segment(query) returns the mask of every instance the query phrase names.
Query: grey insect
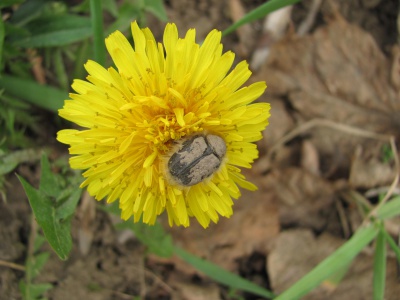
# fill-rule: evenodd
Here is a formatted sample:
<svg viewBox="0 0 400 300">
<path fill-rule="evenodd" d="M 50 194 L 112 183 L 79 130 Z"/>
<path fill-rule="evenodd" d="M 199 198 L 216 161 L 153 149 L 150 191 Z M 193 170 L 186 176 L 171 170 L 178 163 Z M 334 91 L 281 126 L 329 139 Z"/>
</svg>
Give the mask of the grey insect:
<svg viewBox="0 0 400 300">
<path fill-rule="evenodd" d="M 211 176 L 219 167 L 223 158 L 226 153 L 226 143 L 222 138 L 216 135 L 209 134 L 207 135 L 195 135 L 184 141 L 180 149 L 171 156 L 168 162 L 168 169 L 173 179 L 178 183 L 184 186 L 192 186 Z"/>
</svg>

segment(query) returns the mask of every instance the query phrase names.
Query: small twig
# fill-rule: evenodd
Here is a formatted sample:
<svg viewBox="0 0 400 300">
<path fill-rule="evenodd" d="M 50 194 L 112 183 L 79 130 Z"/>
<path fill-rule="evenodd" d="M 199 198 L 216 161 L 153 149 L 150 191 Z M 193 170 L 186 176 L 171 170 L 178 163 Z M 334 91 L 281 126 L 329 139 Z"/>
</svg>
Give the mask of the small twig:
<svg viewBox="0 0 400 300">
<path fill-rule="evenodd" d="M 298 36 L 302 36 L 309 32 L 313 24 L 314 24 L 317 13 L 321 5 L 322 1 L 323 0 L 313 0 L 311 7 L 307 15 L 306 19 L 302 22 L 297 31 Z"/>
<path fill-rule="evenodd" d="M 32 66 L 32 72 L 37 82 L 41 84 L 46 84 L 46 80 L 45 71 L 43 67 L 42 62 L 43 61 L 42 57 L 38 55 L 37 51 L 38 50 L 29 48 L 26 50 L 28 59 Z"/>
<path fill-rule="evenodd" d="M 350 200 L 355 200 L 357 204 L 358 203 L 362 205 L 368 209 L 369 210 L 373 209 L 373 205 L 361 194 L 358 192 L 354 190 L 350 190 L 345 194 L 348 194 Z M 364 215 L 365 217 L 365 214 Z"/>
<path fill-rule="evenodd" d="M 21 265 L 6 261 L 2 260 L 0 260 L 0 266 L 2 266 L 17 270 L 21 271 L 25 271 L 25 267 Z"/>
<path fill-rule="evenodd" d="M 378 211 L 390 198 L 393 194 L 398 184 L 399 180 L 400 166 L 399 159 L 396 146 L 394 137 L 390 137 L 390 143 L 392 151 L 394 154 L 394 158 L 396 171 L 396 175 L 391 185 L 384 198 L 380 201 L 378 205 L 376 205 L 374 209 L 370 212 L 367 218 L 368 219 L 371 217 L 376 215 Z"/>
<path fill-rule="evenodd" d="M 364 193 L 365 197 L 369 198 L 378 196 L 379 195 L 385 193 L 387 193 L 390 188 L 390 186 L 383 186 L 385 187 L 380 187 L 371 189 L 367 191 Z M 397 187 L 393 192 L 393 194 L 397 194 L 400 195 L 400 188 Z"/>
<path fill-rule="evenodd" d="M 349 223 L 346 217 L 345 211 L 342 204 L 339 199 L 336 199 L 335 204 L 339 217 L 342 227 L 344 235 L 345 238 L 349 238 L 351 234 L 350 229 Z"/>
<path fill-rule="evenodd" d="M 139 260 L 139 266 L 138 268 L 139 272 L 140 290 L 140 297 L 144 299 L 146 295 L 147 291 L 147 289 L 145 279 L 145 275 L 144 260 L 144 256 L 142 256 Z"/>
<path fill-rule="evenodd" d="M 173 288 L 171 287 L 159 277 L 151 271 L 147 270 L 144 266 L 143 260 L 141 260 L 140 266 L 134 269 L 138 270 L 141 275 L 140 277 L 141 293 L 141 297 L 145 299 L 146 294 L 146 290 L 145 277 L 149 277 L 166 290 L 170 294 L 174 292 Z"/>
<path fill-rule="evenodd" d="M 398 10 L 397 21 L 397 34 L 398 44 L 400 44 L 400 6 Z"/>
<path fill-rule="evenodd" d="M 354 190 L 345 190 L 347 191 L 340 192 L 339 197 L 343 199 L 348 203 L 351 204 L 355 203 L 357 207 L 360 217 L 361 215 L 361 219 L 358 223 L 351 222 L 351 226 L 353 230 L 359 227 L 362 222 L 362 220 L 366 217 L 366 213 L 364 213 L 368 210 L 372 210 L 373 206 L 363 195 Z"/>
<path fill-rule="evenodd" d="M 397 262 L 397 276 L 399 280 L 400 278 L 400 263 L 398 260 Z M 398 233 L 397 246 L 400 247 L 400 230 L 399 228 Z"/>
<path fill-rule="evenodd" d="M 362 129 L 348 125 L 337 123 L 330 120 L 324 119 L 314 119 L 300 125 L 294 129 L 284 136 L 273 145 L 270 149 L 268 153 L 269 159 L 273 154 L 276 151 L 285 144 L 297 136 L 315 127 L 326 127 L 346 133 L 362 137 L 374 139 L 382 141 L 388 141 L 393 137 L 390 135 L 380 134 L 372 132 Z"/>
<path fill-rule="evenodd" d="M 121 298 L 124 299 L 131 300 L 136 298 L 132 295 L 125 293 L 113 290 L 107 289 L 108 291 Z"/>
<path fill-rule="evenodd" d="M 267 155 L 267 160 L 271 162 L 272 155 L 281 147 L 286 143 L 302 133 L 316 127 L 326 127 L 353 135 L 387 142 L 389 141 L 394 158 L 395 163 L 396 175 L 385 196 L 380 203 L 373 208 L 372 209 L 364 220 L 362 226 L 369 222 L 371 217 L 376 215 L 378 211 L 390 198 L 396 190 L 399 182 L 400 166 L 398 154 L 394 136 L 385 134 L 376 133 L 348 125 L 336 123 L 332 121 L 324 119 L 313 119 L 297 127 L 283 137 L 271 147 Z"/>
<path fill-rule="evenodd" d="M 152 272 L 148 270 L 145 269 L 144 271 L 146 275 L 152 278 L 153 279 L 169 293 L 173 293 L 174 291 L 171 287 L 160 278 Z"/>
</svg>

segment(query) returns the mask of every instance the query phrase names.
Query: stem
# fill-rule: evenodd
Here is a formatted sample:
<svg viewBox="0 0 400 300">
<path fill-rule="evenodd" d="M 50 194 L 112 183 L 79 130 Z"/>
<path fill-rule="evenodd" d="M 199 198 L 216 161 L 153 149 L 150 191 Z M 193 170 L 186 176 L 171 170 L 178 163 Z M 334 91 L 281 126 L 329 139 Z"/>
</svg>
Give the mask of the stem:
<svg viewBox="0 0 400 300">
<path fill-rule="evenodd" d="M 104 66 L 106 56 L 104 40 L 104 35 L 103 22 L 101 2 L 100 0 L 90 0 L 91 20 L 93 33 L 94 45 L 94 58 L 100 65 Z"/>
</svg>

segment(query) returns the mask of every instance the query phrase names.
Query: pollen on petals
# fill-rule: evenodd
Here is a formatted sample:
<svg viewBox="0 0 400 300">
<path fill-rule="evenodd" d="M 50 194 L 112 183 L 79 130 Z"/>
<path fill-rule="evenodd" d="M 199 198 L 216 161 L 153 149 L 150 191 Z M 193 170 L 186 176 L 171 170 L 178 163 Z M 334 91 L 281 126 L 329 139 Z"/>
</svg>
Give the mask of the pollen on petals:
<svg viewBox="0 0 400 300">
<path fill-rule="evenodd" d="M 116 67 L 105 68 L 90 59 L 85 65 L 88 75 L 87 80 L 75 80 L 72 85 L 74 92 L 59 111 L 60 116 L 79 125 L 82 129 L 65 129 L 58 132 L 57 140 L 69 146 L 71 168 L 85 170 L 82 175 L 85 179 L 81 186 L 98 200 L 104 199 L 108 202 L 119 201 L 122 219 L 127 220 L 132 217 L 134 222 L 155 223 L 158 216 L 164 212 L 168 215 L 168 224 L 187 227 L 194 218 L 206 229 L 211 222 L 217 223 L 221 216 L 228 218 L 233 214 L 233 200 L 240 197 L 240 188 L 256 191 L 257 187 L 246 179 L 239 168 L 250 168 L 259 154 L 254 142 L 262 138 L 262 132 L 268 124 L 270 105 L 266 103 L 252 103 L 264 93 L 267 84 L 258 81 L 248 86 L 243 86 L 252 74 L 244 60 L 232 68 L 235 55 L 230 51 L 223 53 L 220 31 L 213 30 L 208 34 L 201 45 L 195 42 L 196 30 L 191 28 L 181 39 L 175 24 L 166 24 L 162 43 L 157 42 L 149 28 L 141 29 L 135 21 L 131 25 L 134 43 L 134 48 L 122 33 L 117 31 L 108 36 L 105 41 L 107 49 Z M 204 178 L 191 185 L 184 185 L 173 179 L 168 164 L 169 159 L 194 136 L 206 136 L 211 134 L 219 137 L 227 151 L 219 160 L 218 167 Z M 203 154 L 196 158 L 191 154 L 198 145 L 185 148 L 189 155 L 180 163 L 190 169 L 203 159 Z M 207 164 L 203 162 L 202 168 L 208 168 Z"/>
</svg>

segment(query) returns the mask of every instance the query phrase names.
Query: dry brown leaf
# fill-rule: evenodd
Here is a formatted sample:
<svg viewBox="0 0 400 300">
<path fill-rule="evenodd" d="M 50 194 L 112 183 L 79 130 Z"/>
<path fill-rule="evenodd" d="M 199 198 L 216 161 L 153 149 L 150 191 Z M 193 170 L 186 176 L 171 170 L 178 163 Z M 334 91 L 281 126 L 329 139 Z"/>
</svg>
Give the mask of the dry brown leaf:
<svg viewBox="0 0 400 300">
<path fill-rule="evenodd" d="M 179 281 L 174 282 L 174 286 L 176 290 L 172 295 L 172 300 L 217 300 L 221 299 L 219 287 L 215 284 L 202 285 L 190 283 Z"/>
<path fill-rule="evenodd" d="M 342 241 L 334 238 L 328 235 L 321 236 L 317 241 L 314 237 L 312 231 L 303 229 L 299 229 L 281 233 L 275 242 L 274 246 L 268 257 L 267 264 L 267 269 L 273 290 L 277 293 L 281 293 L 300 279 L 323 259 L 330 254 L 341 245 Z"/>
<path fill-rule="evenodd" d="M 383 186 L 391 183 L 395 175 L 395 171 L 391 165 L 380 160 L 378 155 L 371 156 L 370 149 L 361 149 L 361 147 L 358 147 L 355 152 L 350 170 L 349 180 L 349 184 L 353 187 L 360 188 L 369 188 L 377 186 Z"/>
<path fill-rule="evenodd" d="M 94 234 L 94 230 L 93 226 L 96 215 L 96 202 L 93 197 L 89 195 L 89 194 L 86 190 L 82 196 L 81 203 L 77 210 L 77 215 L 80 221 L 80 225 L 78 231 L 78 237 L 79 249 L 82 255 L 86 255 L 89 253 L 91 245 L 93 240 Z"/>
<path fill-rule="evenodd" d="M 340 17 L 336 16 L 328 25 L 319 29 L 311 36 L 302 37 L 290 36 L 273 46 L 270 56 L 260 75 L 260 79 L 267 80 L 269 87 L 267 91 L 271 97 L 282 96 L 290 101 L 291 106 L 300 114 L 299 121 L 309 120 L 317 118 L 327 119 L 340 124 L 345 124 L 373 132 L 398 135 L 400 131 L 400 92 L 395 75 L 398 74 L 398 58 L 393 60 L 386 57 L 379 48 L 372 36 L 356 26 L 349 24 Z M 335 165 L 339 169 L 347 170 L 356 145 L 361 144 L 365 149 L 377 141 L 363 138 L 329 128 L 317 128 L 310 131 L 313 143 L 324 157 L 326 164 Z M 329 170 L 330 166 L 320 166 Z M 399 52 L 394 50 L 394 54 Z"/>
<path fill-rule="evenodd" d="M 279 210 L 280 218 L 280 222 L 284 227 L 296 225 L 310 227 L 318 231 L 325 227 L 329 221 L 329 216 L 333 213 L 332 206 L 335 196 L 335 190 L 329 182 L 304 170 L 296 168 L 289 168 L 281 170 L 274 170 L 268 178 L 268 187 L 275 193 L 280 205 Z"/>
<path fill-rule="evenodd" d="M 217 224 L 211 225 L 208 229 L 204 229 L 199 225 L 194 222 L 189 228 L 179 228 L 175 227 L 169 229 L 173 236 L 174 241 L 189 252 L 209 260 L 228 270 L 237 270 L 236 260 L 241 257 L 248 256 L 255 251 L 264 253 L 271 241 L 278 233 L 280 229 L 278 215 L 278 209 L 272 193 L 262 189 L 262 182 L 257 185 L 261 190 L 254 192 L 243 191 L 243 196 L 234 203 L 234 213 L 230 219 L 222 218 Z M 177 268 L 182 268 L 183 271 L 188 271 L 187 264 L 182 265 L 176 260 Z M 246 174 L 250 181 L 257 183 L 257 179 L 250 178 L 250 174 Z"/>
<path fill-rule="evenodd" d="M 283 233 L 278 237 L 268 258 L 267 265 L 272 287 L 274 292 L 279 293 L 287 289 L 315 267 L 320 262 L 331 254 L 345 242 L 328 234 L 324 234 L 316 239 L 311 231 L 303 230 L 292 230 Z M 366 253 L 361 253 L 352 264 L 348 272 L 337 287 L 324 283 L 301 299 L 310 300 L 318 300 L 322 299 L 339 300 L 347 299 L 360 300 L 371 299 L 372 295 L 372 267 L 373 255 Z M 397 281 L 395 258 L 388 258 L 387 266 L 386 289 L 385 300 L 397 300 L 400 293 L 400 286 Z"/>
<path fill-rule="evenodd" d="M 238 46 L 238 51 L 235 51 L 240 53 L 242 57 L 248 57 L 250 49 L 252 49 L 254 41 L 254 31 L 250 25 L 251 24 L 245 24 L 237 29 L 236 32 L 239 38 L 240 43 Z M 233 23 L 234 23 L 241 19 L 246 13 L 245 9 L 242 4 L 240 0 L 229 0 L 228 2 L 230 13 Z"/>
<path fill-rule="evenodd" d="M 272 162 L 264 155 L 275 143 L 292 129 L 294 125 L 293 117 L 287 111 L 284 101 L 278 98 L 272 98 L 267 100 L 271 105 L 271 115 L 269 119 L 269 124 L 263 132 L 263 139 L 257 143 L 260 154 L 260 158 L 256 160 L 253 166 L 254 173 L 260 174 L 265 170 L 271 167 L 269 164 L 273 163 L 274 166 L 279 167 L 286 167 L 294 163 L 293 159 L 295 158 L 294 152 L 296 151 L 295 147 L 287 147 L 281 148 L 279 152 L 277 152 Z"/>
<path fill-rule="evenodd" d="M 306 171 L 314 175 L 319 176 L 320 172 L 319 155 L 317 150 L 313 143 L 307 140 L 306 140 L 302 143 L 301 164 L 302 168 Z"/>
<path fill-rule="evenodd" d="M 281 138 L 289 131 L 293 128 L 294 124 L 295 124 L 292 116 L 288 112 L 285 106 L 285 102 L 278 98 L 272 98 L 267 100 L 271 105 L 271 109 L 272 113 L 269 119 L 269 124 L 263 133 L 264 137 L 262 141 L 261 145 L 265 145 L 266 149 L 270 147 L 274 144 Z M 265 147 L 261 147 L 260 146 L 261 150 Z"/>
</svg>

